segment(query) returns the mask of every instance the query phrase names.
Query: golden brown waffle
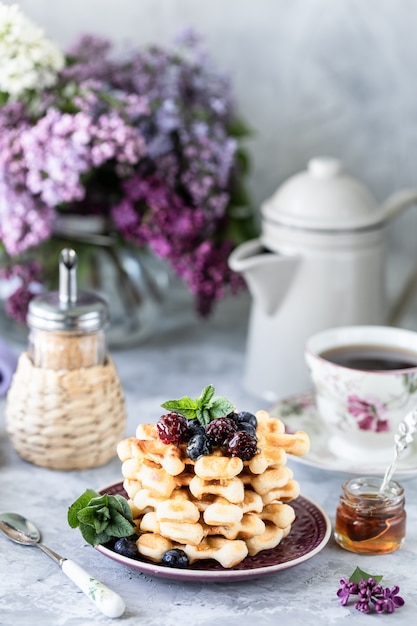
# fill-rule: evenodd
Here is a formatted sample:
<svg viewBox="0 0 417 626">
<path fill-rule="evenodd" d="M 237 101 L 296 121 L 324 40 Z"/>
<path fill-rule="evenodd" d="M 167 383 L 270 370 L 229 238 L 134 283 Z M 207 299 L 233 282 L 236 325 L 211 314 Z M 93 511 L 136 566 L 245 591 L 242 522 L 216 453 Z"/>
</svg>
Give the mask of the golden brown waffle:
<svg viewBox="0 0 417 626">
<path fill-rule="evenodd" d="M 136 436 L 120 441 L 117 451 L 122 464 L 124 483 L 138 534 L 137 546 L 141 555 L 159 563 L 166 551 L 178 547 L 186 553 L 190 563 L 202 559 L 215 559 L 225 568 L 233 567 L 248 555 L 252 556 L 263 550 L 275 547 L 288 535 L 295 517 L 293 509 L 288 503 L 299 495 L 300 488 L 290 468 L 286 466 L 287 454 L 304 455 L 309 451 L 309 436 L 302 431 L 292 434 L 285 433 L 284 425 L 280 420 L 272 417 L 265 411 L 257 411 L 257 423 L 258 452 L 252 459 L 243 462 L 240 458 L 223 456 L 219 450 L 193 461 L 187 457 L 185 444 L 178 446 L 164 444 L 159 438 L 156 425 L 142 424 L 137 427 Z"/>
<path fill-rule="evenodd" d="M 220 536 L 215 537 L 208 537 L 201 542 L 198 546 L 186 545 L 184 550 L 191 563 L 203 559 L 214 559 L 220 563 L 224 568 L 229 568 L 233 567 L 243 560 L 248 554 L 248 549 L 244 540 L 229 540 Z"/>
</svg>

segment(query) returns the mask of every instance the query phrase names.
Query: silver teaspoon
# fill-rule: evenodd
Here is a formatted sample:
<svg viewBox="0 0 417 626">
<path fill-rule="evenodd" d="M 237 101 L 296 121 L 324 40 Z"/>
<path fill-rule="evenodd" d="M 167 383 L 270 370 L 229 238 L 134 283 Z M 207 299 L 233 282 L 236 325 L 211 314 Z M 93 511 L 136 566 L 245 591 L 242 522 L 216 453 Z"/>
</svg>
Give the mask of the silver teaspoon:
<svg viewBox="0 0 417 626">
<path fill-rule="evenodd" d="M 394 437 L 394 453 L 392 461 L 387 468 L 379 492 L 383 494 L 393 475 L 397 468 L 400 458 L 407 447 L 413 442 L 415 433 L 417 429 L 417 408 L 408 413 L 400 423 L 398 427 L 398 430 Z"/>
<path fill-rule="evenodd" d="M 0 530 L 10 539 L 15 542 L 23 545 L 36 546 L 40 549 L 58 564 L 62 570 L 93 602 L 100 611 L 105 615 L 112 618 L 120 617 L 123 613 L 125 609 L 125 604 L 123 600 L 120 596 L 100 582 L 92 577 L 83 569 L 73 561 L 61 556 L 41 543 L 41 534 L 37 527 L 31 522 L 21 515 L 13 513 L 2 513 L 0 516 Z"/>
</svg>

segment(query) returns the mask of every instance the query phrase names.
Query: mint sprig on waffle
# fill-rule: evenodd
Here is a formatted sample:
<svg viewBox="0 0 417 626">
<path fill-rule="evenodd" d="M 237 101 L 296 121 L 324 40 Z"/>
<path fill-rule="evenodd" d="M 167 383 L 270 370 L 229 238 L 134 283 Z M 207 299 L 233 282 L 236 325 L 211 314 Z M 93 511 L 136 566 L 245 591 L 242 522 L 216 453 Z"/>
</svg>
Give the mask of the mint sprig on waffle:
<svg viewBox="0 0 417 626">
<path fill-rule="evenodd" d="M 223 396 L 214 396 L 214 389 L 213 385 L 208 385 L 202 391 L 199 397 L 194 399 L 190 397 L 185 396 L 177 400 L 170 400 L 160 405 L 169 411 L 177 413 L 190 420 L 196 419 L 205 427 L 213 420 L 217 418 L 226 416 L 235 410 L 234 406 L 228 399 Z"/>
</svg>

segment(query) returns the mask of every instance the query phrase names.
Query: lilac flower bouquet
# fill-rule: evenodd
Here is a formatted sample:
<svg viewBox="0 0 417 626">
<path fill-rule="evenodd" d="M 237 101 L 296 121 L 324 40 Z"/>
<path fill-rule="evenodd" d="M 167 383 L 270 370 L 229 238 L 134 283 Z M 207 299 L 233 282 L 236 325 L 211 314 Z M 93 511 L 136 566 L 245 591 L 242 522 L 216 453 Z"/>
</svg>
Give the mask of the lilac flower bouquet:
<svg viewBox="0 0 417 626">
<path fill-rule="evenodd" d="M 165 261 L 195 297 L 197 311 L 203 316 L 209 315 L 215 303 L 228 292 L 235 293 L 242 285 L 242 279 L 228 268 L 227 258 L 234 246 L 253 235 L 256 229 L 244 185 L 248 158 L 241 143 L 247 132 L 236 114 L 229 80 L 214 68 L 198 39 L 191 33 L 185 33 L 169 50 L 156 46 L 143 47 L 115 60 L 109 41 L 89 35 L 84 36 L 63 56 L 15 6 L 0 4 L 0 276 L 14 286 L 7 300 L 7 315 L 24 322 L 29 301 L 35 293 L 52 284 L 63 239 L 59 232 L 59 220 L 70 215 L 78 221 L 99 217 L 116 244 L 147 249 Z"/>
</svg>

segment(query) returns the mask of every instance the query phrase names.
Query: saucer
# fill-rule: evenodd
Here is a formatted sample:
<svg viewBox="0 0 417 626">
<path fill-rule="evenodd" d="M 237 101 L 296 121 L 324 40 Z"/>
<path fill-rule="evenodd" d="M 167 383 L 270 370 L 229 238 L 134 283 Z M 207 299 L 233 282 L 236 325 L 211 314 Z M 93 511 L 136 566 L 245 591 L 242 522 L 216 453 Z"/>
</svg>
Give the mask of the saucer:
<svg viewBox="0 0 417 626">
<path fill-rule="evenodd" d="M 311 447 L 309 453 L 302 457 L 291 456 L 291 459 L 299 463 L 326 470 L 361 475 L 369 474 L 376 475 L 383 475 L 390 460 L 381 462 L 351 457 L 352 460 L 342 458 L 333 452 L 330 434 L 324 430 L 316 407 L 314 391 L 302 394 L 285 399 L 275 404 L 269 411 L 270 415 L 279 418 L 284 424 L 288 432 L 294 432 L 301 429 L 310 435 Z M 396 479 L 417 474 L 417 447 L 415 442 L 409 449 L 407 456 L 400 460 L 396 474 Z"/>
</svg>

